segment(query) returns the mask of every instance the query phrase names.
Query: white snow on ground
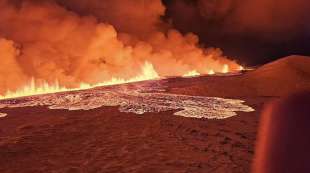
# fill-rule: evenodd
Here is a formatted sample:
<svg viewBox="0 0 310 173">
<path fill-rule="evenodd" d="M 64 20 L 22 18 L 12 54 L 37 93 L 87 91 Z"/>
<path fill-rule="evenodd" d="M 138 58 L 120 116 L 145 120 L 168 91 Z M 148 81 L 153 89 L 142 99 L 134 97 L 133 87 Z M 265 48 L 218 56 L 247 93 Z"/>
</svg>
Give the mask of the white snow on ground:
<svg viewBox="0 0 310 173">
<path fill-rule="evenodd" d="M 242 100 L 218 98 L 214 97 L 191 96 L 183 95 L 171 94 L 163 92 L 165 87 L 164 83 L 160 81 L 150 81 L 147 82 L 109 87 L 98 88 L 87 90 L 71 92 L 50 94 L 38 96 L 34 96 L 16 99 L 4 100 L 0 100 L 0 108 L 10 108 L 36 106 L 47 106 L 51 109 L 82 110 L 88 110 L 98 108 L 105 106 L 118 106 L 120 112 L 129 112 L 137 114 L 143 114 L 149 112 L 175 111 L 174 115 L 196 118 L 221 119 L 228 118 L 237 115 L 236 112 L 242 111 L 243 112 L 249 112 L 254 111 L 254 109 L 244 104 Z"/>
</svg>

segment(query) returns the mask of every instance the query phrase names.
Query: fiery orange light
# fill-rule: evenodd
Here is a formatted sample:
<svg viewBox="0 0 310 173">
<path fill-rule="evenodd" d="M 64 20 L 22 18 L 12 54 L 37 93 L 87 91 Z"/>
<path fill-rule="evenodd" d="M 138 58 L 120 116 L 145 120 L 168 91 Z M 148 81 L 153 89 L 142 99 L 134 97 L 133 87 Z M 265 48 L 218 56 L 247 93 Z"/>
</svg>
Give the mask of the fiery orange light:
<svg viewBox="0 0 310 173">
<path fill-rule="evenodd" d="M 226 64 L 224 64 L 223 68 L 222 73 L 228 73 L 229 71 L 229 66 Z"/>
<path fill-rule="evenodd" d="M 68 88 L 60 86 L 59 82 L 56 80 L 54 84 L 51 85 L 46 82 L 44 82 L 40 85 L 36 85 L 36 82 L 34 78 L 32 78 L 29 84 L 21 88 L 16 91 L 7 91 L 4 96 L 0 95 L 0 99 L 5 99 L 22 97 L 27 96 L 44 94 L 61 92 L 70 91 L 81 90 L 88 89 L 100 86 L 105 86 L 121 84 L 126 83 L 136 82 L 140 81 L 151 80 L 160 78 L 153 66 L 153 65 L 148 62 L 145 62 L 144 66 L 142 68 L 142 73 L 139 75 L 133 78 L 127 80 L 120 78 L 114 78 L 116 77 L 111 78 L 111 80 L 100 83 L 98 83 L 94 85 L 83 83 L 82 82 L 78 88 Z"/>
<path fill-rule="evenodd" d="M 211 70 L 207 73 L 210 75 L 211 75 L 215 74 L 214 70 Z"/>
<path fill-rule="evenodd" d="M 243 71 L 244 69 L 243 65 L 242 67 L 241 65 L 239 68 L 239 71 Z"/>
<path fill-rule="evenodd" d="M 36 81 L 33 77 L 27 86 L 25 86 L 15 91 L 10 91 L 10 90 L 5 93 L 5 95 L 0 95 L 0 99 L 6 99 L 22 97 L 34 95 L 46 94 L 53 93 L 69 91 L 83 90 L 101 86 L 105 86 L 121 84 L 135 82 L 148 80 L 159 79 L 160 77 L 156 71 L 151 63 L 147 62 L 143 65 L 141 74 L 137 76 L 127 80 L 122 78 L 118 78 L 112 77 L 111 80 L 95 84 L 80 83 L 80 86 L 76 88 L 69 88 L 61 86 L 57 80 L 52 84 L 47 83 L 49 82 L 44 82 L 38 85 L 37 86 Z M 182 76 L 184 77 L 192 77 L 199 76 L 201 75 L 197 70 L 192 70 Z M 226 63 L 222 68 L 222 73 L 229 73 L 230 71 L 229 67 Z M 208 75 L 212 75 L 216 73 L 213 69 L 209 70 Z M 238 70 L 242 70 L 244 69 L 241 65 Z"/>
<path fill-rule="evenodd" d="M 195 70 L 191 71 L 183 75 L 183 77 L 191 77 L 200 76 L 201 74 Z"/>
</svg>

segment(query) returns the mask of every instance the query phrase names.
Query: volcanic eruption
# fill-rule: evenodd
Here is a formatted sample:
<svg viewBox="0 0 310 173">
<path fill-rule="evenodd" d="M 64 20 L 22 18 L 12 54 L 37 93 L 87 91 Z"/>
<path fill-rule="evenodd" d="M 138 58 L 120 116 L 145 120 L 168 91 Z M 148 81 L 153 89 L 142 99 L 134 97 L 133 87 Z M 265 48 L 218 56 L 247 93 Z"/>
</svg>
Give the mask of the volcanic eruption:
<svg viewBox="0 0 310 173">
<path fill-rule="evenodd" d="M 0 173 L 49 172 L 132 172 L 169 172 L 173 173 L 188 172 L 202 173 L 209 172 L 224 172 L 249 173 L 254 155 L 258 157 L 253 168 L 266 163 L 264 159 L 272 158 L 271 153 L 280 147 L 279 157 L 294 159 L 294 167 L 299 168 L 300 163 L 308 163 L 295 156 L 295 149 L 273 138 L 274 131 L 285 142 L 296 143 L 292 136 L 301 141 L 308 136 L 302 132 L 307 130 L 306 116 L 300 119 L 304 127 L 290 133 L 280 128 L 285 127 L 300 128 L 295 113 L 307 115 L 306 105 L 307 95 L 302 94 L 310 91 L 310 59 L 307 53 L 309 38 L 309 3 L 304 0 L 250 0 L 61 0 L 0 0 Z M 273 121 L 265 121 L 269 126 L 260 125 L 263 130 L 259 130 L 261 112 L 269 102 L 282 104 L 269 107 L 262 115 Z M 258 141 L 268 133 L 272 143 L 260 142 L 256 150 L 257 131 L 259 131 Z M 281 158 L 275 165 L 273 159 L 269 159 L 267 163 L 286 170 L 287 164 L 282 167 Z M 286 96 L 301 91 L 303 92 L 287 100 L 281 101 Z M 283 117 L 282 113 L 288 110 L 290 114 Z M 304 153 L 301 146 L 297 153 Z M 293 101 L 296 107 L 289 109 Z M 277 109 L 269 114 L 269 109 Z"/>
<path fill-rule="evenodd" d="M 0 7 L 0 55 L 2 59 L 0 75 L 0 94 L 7 98 L 14 96 L 20 96 L 48 92 L 62 91 L 70 89 L 82 89 L 86 86 L 97 86 L 103 83 L 112 83 L 117 79 L 115 83 L 130 81 L 153 79 L 157 77 L 193 75 L 202 74 L 212 74 L 216 72 L 238 71 L 241 67 L 234 61 L 225 57 L 220 49 L 200 46 L 198 37 L 191 33 L 183 35 L 161 19 L 166 9 L 160 0 L 153 0 L 147 7 L 142 0 L 128 2 L 123 0 L 99 2 L 94 0 L 89 3 L 82 1 L 53 1 L 19 0 L 15 1 L 1 0 Z M 158 73 L 154 76 L 147 76 L 143 66 L 147 63 L 152 65 L 151 73 Z M 90 11 L 88 8 L 94 9 L 95 5 L 97 10 Z"/>
</svg>

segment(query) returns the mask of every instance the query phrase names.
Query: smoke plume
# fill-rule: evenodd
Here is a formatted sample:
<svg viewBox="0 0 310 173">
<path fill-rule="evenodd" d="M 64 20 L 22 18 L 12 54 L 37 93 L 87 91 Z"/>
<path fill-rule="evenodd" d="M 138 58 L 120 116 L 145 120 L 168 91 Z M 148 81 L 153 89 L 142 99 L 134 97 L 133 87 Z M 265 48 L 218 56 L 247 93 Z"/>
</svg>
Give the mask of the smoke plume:
<svg viewBox="0 0 310 173">
<path fill-rule="evenodd" d="M 261 62 L 259 59 L 270 58 L 265 56 L 280 56 L 289 55 L 293 53 L 301 53 L 305 52 L 310 53 L 309 45 L 308 41 L 310 37 L 310 20 L 310 2 L 307 0 L 215 0 L 195 0 L 191 1 L 183 0 L 165 0 L 167 6 L 169 17 L 176 28 L 184 32 L 190 31 L 198 34 L 203 41 L 223 48 L 225 52 L 233 56 L 245 54 L 248 58 L 247 62 Z"/>
<path fill-rule="evenodd" d="M 160 0 L 152 0 L 145 4 L 143 0 L 109 0 L 105 1 L 93 0 L 84 1 L 80 0 L 57 1 L 47 0 L 0 0 L 0 94 L 8 90 L 18 89 L 32 78 L 53 83 L 56 79 L 65 87 L 75 87 L 82 82 L 92 84 L 118 77 L 126 79 L 138 75 L 143 64 L 147 61 L 153 64 L 160 76 L 170 76 L 181 75 L 194 69 L 202 73 L 206 73 L 211 69 L 219 72 L 225 63 L 232 68 L 238 68 L 237 64 L 223 56 L 221 50 L 213 48 L 202 48 L 196 35 L 190 33 L 184 35 L 177 31 L 161 20 L 161 16 L 165 14 L 165 8 Z"/>
</svg>

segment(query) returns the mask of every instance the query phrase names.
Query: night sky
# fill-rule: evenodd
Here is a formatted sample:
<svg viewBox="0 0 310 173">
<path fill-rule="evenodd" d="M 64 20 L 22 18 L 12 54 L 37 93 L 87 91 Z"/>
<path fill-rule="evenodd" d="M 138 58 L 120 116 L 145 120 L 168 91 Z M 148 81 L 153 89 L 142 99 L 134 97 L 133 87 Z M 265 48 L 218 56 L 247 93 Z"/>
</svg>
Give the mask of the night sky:
<svg viewBox="0 0 310 173">
<path fill-rule="evenodd" d="M 199 35 L 202 44 L 210 46 L 220 47 L 226 55 L 237 59 L 242 62 L 252 65 L 263 64 L 285 56 L 296 54 L 301 55 L 310 55 L 310 29 L 309 25 L 310 13 L 309 14 L 310 4 L 307 0 L 250 0 L 246 1 L 238 0 L 221 0 L 217 1 L 211 0 L 164 0 L 167 9 L 164 19 L 170 22 L 177 29 L 184 33 L 191 32 Z"/>
<path fill-rule="evenodd" d="M 165 26 L 168 22 L 169 27 L 177 30 L 184 34 L 191 32 L 199 36 L 200 44 L 206 47 L 217 47 L 223 50 L 225 55 L 232 58 L 245 65 L 261 65 L 280 58 L 291 55 L 310 55 L 310 4 L 309 0 L 146 0 L 142 1 L 130 0 L 65 0 L 10 0 L 10 2 L 25 2 L 29 1 L 36 2 L 56 2 L 63 7 L 81 16 L 90 15 L 94 16 L 101 22 L 112 24 L 119 32 L 124 32 L 139 37 L 144 34 L 147 34 L 155 28 L 155 30 L 165 31 Z M 161 16 L 162 21 L 157 21 L 157 16 Z M 153 25 L 158 22 L 157 28 Z M 159 6 L 163 3 L 163 7 Z"/>
</svg>

